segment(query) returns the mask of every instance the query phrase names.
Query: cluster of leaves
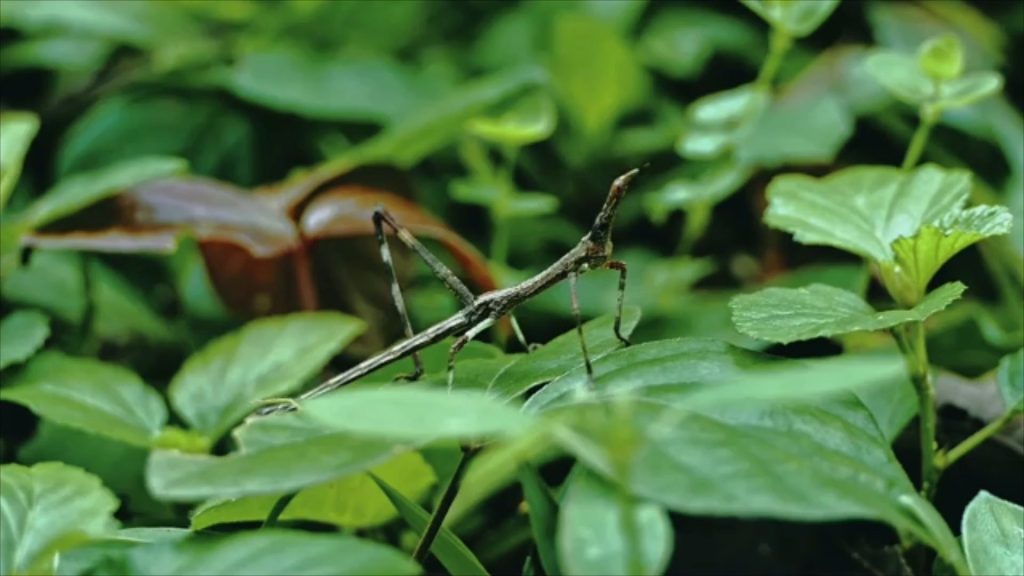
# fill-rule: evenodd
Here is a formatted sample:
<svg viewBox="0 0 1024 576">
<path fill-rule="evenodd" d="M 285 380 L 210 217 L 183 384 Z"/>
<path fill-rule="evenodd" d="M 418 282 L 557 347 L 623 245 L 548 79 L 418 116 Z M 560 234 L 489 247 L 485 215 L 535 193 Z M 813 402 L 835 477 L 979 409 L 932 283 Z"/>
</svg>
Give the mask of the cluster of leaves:
<svg viewBox="0 0 1024 576">
<path fill-rule="evenodd" d="M 430 2 L 34 2 L 0 2 L 0 73 L 18 89 L 5 91 L 0 126 L 0 397 L 3 414 L 25 424 L 0 436 L 0 574 L 414 574 L 430 568 L 408 558 L 453 473 L 459 493 L 430 551 L 451 574 L 487 574 L 510 548 L 469 540 L 488 529 L 512 543 L 526 574 L 659 574 L 678 563 L 678 518 L 703 516 L 814 522 L 866 520 L 888 526 L 901 542 L 935 550 L 938 568 L 960 574 L 1024 573 L 1016 535 L 1024 528 L 1024 509 L 977 486 L 956 531 L 903 468 L 892 447 L 918 408 L 915 374 L 931 369 L 911 331 L 936 314 L 927 346 L 944 369 L 991 379 L 1005 404 L 989 425 L 935 460 L 946 467 L 1024 411 L 1024 153 L 1020 112 L 1000 91 L 1005 31 L 968 4 L 743 1 L 734 5 L 655 5 L 640 1 L 531 2 L 513 6 Z M 449 341 L 423 351 L 427 374 L 415 385 L 393 381 L 409 367 L 392 365 L 287 414 L 247 419 L 263 399 L 292 395 L 323 377 L 335 356 L 364 357 L 400 333 L 372 233 L 371 210 L 382 204 L 417 235 L 436 243 L 478 290 L 508 285 L 544 267 L 581 236 L 612 176 L 649 160 L 653 166 L 623 204 L 614 235 L 630 271 L 623 330 L 638 344 L 623 349 L 612 329 L 615 292 L 597 272 L 578 285 L 595 380 L 589 386 L 563 285 L 524 306 L 525 332 L 546 343 L 522 354 L 474 341 L 460 355 L 452 391 L 444 384 Z M 829 175 L 780 174 L 766 185 L 764 223 L 803 244 L 839 248 L 865 261 L 792 268 L 775 239 L 751 247 L 729 220 L 782 167 Z M 417 326 L 445 317 L 455 305 L 402 253 L 397 261 Z M 866 15 L 875 48 L 855 44 L 813 49 L 838 12 Z M 843 346 L 840 356 L 790 360 L 762 351 L 769 345 L 823 338 Z M 510 486 L 529 514 L 496 512 L 483 504 L 508 497 Z M 875 309 L 867 286 L 873 275 L 897 306 Z M 877 142 L 909 140 L 903 168 L 890 167 L 893 151 Z M 836 168 L 839 154 L 875 164 Z M 905 103 L 916 107 L 920 129 L 905 119 Z"/>
</svg>

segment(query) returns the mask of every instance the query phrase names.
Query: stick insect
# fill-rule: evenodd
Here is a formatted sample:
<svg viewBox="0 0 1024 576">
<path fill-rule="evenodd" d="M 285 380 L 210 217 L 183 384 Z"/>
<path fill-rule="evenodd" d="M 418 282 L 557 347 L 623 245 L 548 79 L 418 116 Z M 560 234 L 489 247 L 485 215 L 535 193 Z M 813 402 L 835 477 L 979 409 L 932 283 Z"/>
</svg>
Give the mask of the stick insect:
<svg viewBox="0 0 1024 576">
<path fill-rule="evenodd" d="M 515 286 L 490 291 L 475 297 L 460 279 L 381 206 L 374 211 L 373 220 L 383 262 L 389 271 L 393 300 L 404 325 L 405 339 L 300 395 L 297 400 L 311 399 L 335 390 L 400 359 L 411 356 L 416 370 L 403 378 L 414 380 L 424 373 L 419 351 L 450 336 L 457 336 L 448 354 L 447 379 L 449 388 L 453 387 L 456 355 L 467 344 L 523 302 L 563 280 L 569 280 L 572 307 L 588 380 L 592 384 L 593 370 L 582 328 L 582 322 L 576 284 L 579 274 L 598 268 L 614 270 L 619 273 L 617 308 L 613 328 L 616 337 L 626 346 L 630 342 L 620 332 L 627 271 L 626 263 L 612 259 L 611 230 L 619 203 L 639 170 L 634 169 L 615 179 L 610 188 L 607 198 L 590 231 L 568 252 L 541 272 Z M 434 325 L 417 334 L 413 332 L 394 266 L 385 227 L 389 227 L 404 245 L 415 252 L 456 296 L 463 308 L 449 318 Z M 282 411 L 294 411 L 298 405 L 295 399 L 265 406 L 254 414 L 260 416 Z M 512 316 L 512 325 L 517 338 L 525 345 L 522 332 Z"/>
</svg>

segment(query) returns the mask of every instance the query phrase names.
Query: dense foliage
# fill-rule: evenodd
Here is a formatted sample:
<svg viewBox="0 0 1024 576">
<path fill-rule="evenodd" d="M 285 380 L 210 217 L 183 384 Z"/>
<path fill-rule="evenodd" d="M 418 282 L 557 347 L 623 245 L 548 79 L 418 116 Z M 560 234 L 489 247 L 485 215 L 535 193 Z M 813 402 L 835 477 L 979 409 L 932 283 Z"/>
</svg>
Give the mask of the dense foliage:
<svg viewBox="0 0 1024 576">
<path fill-rule="evenodd" d="M 1024 34 L 1024 3 L 745 0 L 731 4 L 595 0 L 507 3 L 439 1 L 6 1 L 0 2 L 0 418 L 0 574 L 614 574 L 709 573 L 1024 574 L 1024 439 L 1024 139 L 1020 61 L 1007 58 Z M 261 405 L 293 396 L 405 337 L 374 232 L 372 210 L 384 206 L 477 293 L 514 285 L 545 268 L 586 234 L 616 175 L 642 167 L 614 222 L 615 257 L 629 265 L 621 324 L 630 346 L 615 336 L 616 275 L 590 270 L 577 283 L 583 328 L 577 332 L 568 282 L 533 297 L 515 313 L 530 346 L 515 341 L 513 324 L 502 320 L 459 353 L 449 389 L 449 339 L 423 350 L 426 374 L 415 383 L 402 380 L 413 364 L 406 358 L 285 413 L 250 418 Z M 413 327 L 420 331 L 458 311 L 458 301 L 414 253 L 390 242 Z M 584 367 L 580 333 L 593 362 L 592 380 Z"/>
</svg>

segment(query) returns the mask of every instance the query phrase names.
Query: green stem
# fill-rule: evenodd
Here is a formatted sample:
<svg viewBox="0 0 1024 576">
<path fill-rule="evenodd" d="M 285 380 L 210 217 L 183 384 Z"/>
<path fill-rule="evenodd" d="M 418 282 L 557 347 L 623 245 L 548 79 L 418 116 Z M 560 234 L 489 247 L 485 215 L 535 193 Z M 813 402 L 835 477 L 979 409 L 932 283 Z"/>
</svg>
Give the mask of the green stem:
<svg viewBox="0 0 1024 576">
<path fill-rule="evenodd" d="M 445 489 L 437 506 L 432 514 L 424 531 L 412 554 L 412 559 L 422 565 L 428 554 L 432 545 L 438 534 L 460 488 L 462 479 L 470 461 L 479 449 L 473 447 L 463 447 L 463 453 Z"/>
<path fill-rule="evenodd" d="M 915 166 L 919 160 L 923 152 L 931 131 L 938 118 L 938 113 L 930 106 L 926 104 L 922 106 L 920 113 L 920 122 L 912 137 L 911 141 L 901 165 L 902 169 L 907 170 Z"/>
<path fill-rule="evenodd" d="M 940 469 L 946 469 L 986 440 L 996 434 L 999 430 L 1013 419 L 1015 412 L 1011 410 L 1006 412 L 1001 416 L 976 432 L 946 453 L 940 455 L 937 463 Z"/>
<path fill-rule="evenodd" d="M 261 528 L 270 528 L 276 525 L 280 516 L 293 499 L 297 496 L 297 492 L 287 494 L 279 498 L 274 504 L 263 524 Z"/>
<path fill-rule="evenodd" d="M 772 83 L 777 73 L 786 54 L 792 45 L 792 38 L 784 30 L 773 28 L 770 39 L 769 53 L 762 65 L 755 83 L 758 86 L 765 89 L 770 89 Z"/>
<path fill-rule="evenodd" d="M 900 347 L 904 355 L 911 381 L 917 393 L 921 458 L 921 494 L 930 501 L 934 494 L 939 474 L 937 464 L 936 441 L 937 416 L 935 391 L 929 364 L 923 324 L 919 322 L 914 322 L 901 326 L 896 332 L 897 338 L 901 340 Z"/>
</svg>

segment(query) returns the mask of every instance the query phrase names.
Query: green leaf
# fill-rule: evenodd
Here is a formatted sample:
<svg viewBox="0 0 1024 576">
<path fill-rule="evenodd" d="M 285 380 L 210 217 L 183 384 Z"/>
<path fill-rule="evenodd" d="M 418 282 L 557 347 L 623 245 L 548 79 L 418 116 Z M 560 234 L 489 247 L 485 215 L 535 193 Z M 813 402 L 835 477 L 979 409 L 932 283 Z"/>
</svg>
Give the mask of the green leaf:
<svg viewBox="0 0 1024 576">
<path fill-rule="evenodd" d="M 24 39 L 4 46 L 0 51 L 5 70 L 42 69 L 68 73 L 92 74 L 101 67 L 115 47 L 109 41 L 84 37 L 49 36 Z"/>
<path fill-rule="evenodd" d="M 884 330 L 903 323 L 922 321 L 942 310 L 961 296 L 966 287 L 958 281 L 944 285 L 929 294 L 920 304 L 909 310 L 893 310 L 878 312 L 854 293 L 827 285 L 815 284 L 801 288 L 768 288 L 755 293 L 736 296 L 730 302 L 734 323 L 739 331 L 752 337 L 785 344 L 796 341 L 822 337 L 829 337 L 852 332 Z"/>
<path fill-rule="evenodd" d="M 279 49 L 245 54 L 232 68 L 227 85 L 229 91 L 243 100 L 268 108 L 319 120 L 336 120 L 371 122 L 389 125 L 423 103 L 427 94 L 410 70 L 390 60 L 377 58 L 351 58 L 301 53 L 291 49 Z"/>
<path fill-rule="evenodd" d="M 479 116 L 468 121 L 466 128 L 470 133 L 496 144 L 512 147 L 520 147 L 546 140 L 554 132 L 557 120 L 557 111 L 551 97 L 541 90 L 535 90 L 519 98 L 510 106 L 499 114 Z"/>
<path fill-rule="evenodd" d="M 1024 550 L 1021 546 L 1021 542 L 1024 537 L 1024 508 L 1014 503 L 998 498 L 983 490 L 968 504 L 964 512 L 961 529 L 963 546 L 972 574 L 995 574 L 1018 575 L 1024 574 Z"/>
<path fill-rule="evenodd" d="M 96 477 L 79 469 L 54 462 L 27 467 L 17 464 L 0 465 L 0 545 L 0 573 L 9 575 L 24 574 L 53 573 L 56 562 L 56 553 L 93 538 L 112 532 L 117 527 L 113 515 L 119 504 L 117 500 Z"/>
<path fill-rule="evenodd" d="M 0 115 L 0 213 L 14 189 L 20 175 L 24 159 L 39 127 L 39 117 L 32 112 L 5 112 Z"/>
<path fill-rule="evenodd" d="M 168 322 L 157 314 L 136 287 L 127 281 L 120 273 L 92 258 L 87 264 L 89 266 L 91 295 L 94 307 L 91 327 L 96 336 L 104 341 L 125 345 L 136 339 L 141 339 L 151 344 L 167 344 L 175 341 L 175 334 L 171 329 Z"/>
<path fill-rule="evenodd" d="M 255 401 L 292 392 L 320 370 L 325 363 L 364 329 L 364 324 L 359 319 L 328 311 L 291 314 L 252 321 L 239 330 L 218 338 L 190 357 L 175 376 L 169 387 L 170 400 L 175 409 L 190 426 L 212 438 L 217 438 L 241 417 L 255 409 Z"/>
<path fill-rule="evenodd" d="M 144 518 L 147 523 L 170 523 L 174 521 L 175 513 L 170 506 L 158 502 L 147 492 L 144 479 L 144 469 L 150 448 L 132 445 L 43 419 L 39 423 L 32 438 L 18 449 L 17 461 L 26 465 L 45 462 L 58 461 L 70 466 L 74 466 L 94 475 L 122 501 L 120 512 L 140 521 Z"/>
<path fill-rule="evenodd" d="M 639 39 L 639 54 L 646 65 L 674 79 L 681 80 L 693 79 L 703 71 L 714 56 L 723 54 L 743 59 L 758 49 L 761 34 L 744 20 L 712 10 L 686 4 L 675 4 L 659 8 L 657 19 L 653 18 L 644 29 Z"/>
<path fill-rule="evenodd" d="M 558 506 L 548 487 L 533 466 L 527 462 L 519 467 L 518 477 L 522 487 L 524 498 L 528 508 L 528 515 L 534 542 L 540 562 L 546 574 L 562 574 L 558 561 L 558 556 L 555 545 L 556 539 Z"/>
<path fill-rule="evenodd" d="M 768 91 L 754 84 L 748 84 L 727 90 L 703 96 L 691 103 L 687 110 L 688 127 L 676 143 L 676 152 L 684 158 L 692 160 L 711 160 L 722 156 L 737 146 L 746 138 L 770 103 L 770 96 Z"/>
<path fill-rule="evenodd" d="M 522 219 L 535 218 L 555 213 L 560 203 L 558 196 L 537 192 L 518 192 L 498 204 L 496 212 L 499 218 L 518 218 Z"/>
<path fill-rule="evenodd" d="M 17 268 L 9 272 L 0 284 L 0 292 L 5 300 L 13 303 L 40 308 L 55 318 L 72 325 L 79 325 L 83 318 L 87 303 L 81 256 L 74 252 L 35 250 L 31 255 L 28 265 Z"/>
<path fill-rule="evenodd" d="M 597 397 L 610 396 L 640 397 L 661 403 L 702 410 L 735 404 L 805 402 L 817 397 L 842 395 L 870 387 L 881 382 L 888 382 L 903 375 L 905 368 L 899 355 L 850 355 L 802 361 L 781 361 L 775 357 L 735 347 L 720 341 L 700 338 L 681 338 L 639 344 L 612 353 L 594 362 L 594 374 Z M 582 370 L 575 370 L 555 380 L 534 394 L 523 408 L 528 412 L 546 411 L 559 404 L 595 401 L 595 393 L 587 390 L 586 373 Z"/>
<path fill-rule="evenodd" d="M 569 117 L 584 137 L 604 137 L 623 114 L 639 104 L 648 89 L 649 80 L 628 45 L 614 29 L 602 22 L 581 12 L 568 11 L 556 14 L 552 27 L 550 72 L 558 94 Z"/>
<path fill-rule="evenodd" d="M 941 266 L 960 251 L 988 237 L 1008 233 L 1012 225 L 1012 218 L 1006 208 L 1001 206 L 978 206 L 948 214 L 935 224 L 922 227 L 915 236 L 898 238 L 891 246 L 894 256 L 893 264 L 882 265 L 881 272 L 889 291 L 904 292 L 910 295 L 901 297 L 903 301 L 912 302 L 918 299 Z"/>
<path fill-rule="evenodd" d="M 472 576 L 486 576 L 488 572 L 468 547 L 447 527 L 442 524 L 430 551 L 446 569 L 452 574 Z M 371 476 L 399 512 L 406 524 L 415 532 L 421 534 L 426 528 L 429 522 L 430 514 L 424 509 L 408 499 L 397 490 L 376 476 Z"/>
<path fill-rule="evenodd" d="M 17 310 L 0 320 L 0 370 L 25 361 L 32 357 L 43 345 L 50 333 L 49 320 L 45 315 L 33 310 Z"/>
<path fill-rule="evenodd" d="M 942 108 L 949 108 L 965 106 L 998 93 L 1002 89 L 1004 82 L 1003 78 L 999 73 L 990 71 L 981 71 L 968 74 L 956 79 L 940 84 L 936 104 Z"/>
<path fill-rule="evenodd" d="M 789 0 L 785 1 L 771 0 L 740 0 L 743 4 L 760 16 L 774 28 L 782 30 L 791 37 L 801 38 L 814 32 L 831 14 L 839 6 L 839 0 Z"/>
<path fill-rule="evenodd" d="M 611 479 L 619 475 L 610 465 L 611 455 L 627 447 L 630 492 L 684 514 L 818 522 L 857 519 L 884 521 L 930 544 L 954 564 L 961 564 L 957 542 L 937 512 L 915 490 L 868 411 L 851 397 L 812 405 L 764 407 L 753 402 L 710 413 L 695 413 L 685 407 L 663 406 L 647 402 L 578 404 L 558 411 L 572 426 L 556 437 L 588 467 Z"/>
<path fill-rule="evenodd" d="M 1015 353 L 1006 356 L 1000 361 L 997 374 L 997 380 L 1006 409 L 1019 412 L 1024 411 L 1024 348 Z"/>
<path fill-rule="evenodd" d="M 83 171 L 101 168 L 123 159 L 143 155 L 168 155 L 186 158 L 193 173 L 219 178 L 241 186 L 254 183 L 254 127 L 237 106 L 228 106 L 223 97 L 193 93 L 187 95 L 170 91 L 144 92 L 115 93 L 101 99 L 77 117 L 64 133 L 56 157 L 56 170 L 59 177 Z"/>
<path fill-rule="evenodd" d="M 0 18 L 6 26 L 34 35 L 53 33 L 74 37 L 89 37 L 106 39 L 140 48 L 157 48 L 162 42 L 175 41 L 195 41 L 189 32 L 188 21 L 171 6 L 151 3 L 126 4 L 114 1 L 100 1 L 70 0 L 58 5 L 34 2 L 6 2 L 0 10 Z"/>
<path fill-rule="evenodd" d="M 58 219 L 71 215 L 99 201 L 122 192 L 126 189 L 150 181 L 185 172 L 188 166 L 184 160 L 171 157 L 150 156 L 126 160 L 100 169 L 73 175 L 65 178 L 47 192 L 29 208 L 29 217 L 32 225 L 38 228 Z"/>
<path fill-rule="evenodd" d="M 925 103 L 934 97 L 936 91 L 934 82 L 921 69 L 917 61 L 909 55 L 887 50 L 880 50 L 866 57 L 864 62 L 865 70 L 888 91 L 901 101 L 915 106 Z"/>
<path fill-rule="evenodd" d="M 378 466 L 368 472 L 343 478 L 301 490 L 279 516 L 280 521 L 306 520 L 353 528 L 366 528 L 380 525 L 394 518 L 397 511 L 371 477 L 370 473 L 384 479 L 405 496 L 414 501 L 420 499 L 436 481 L 434 471 L 417 452 L 406 452 Z M 216 524 L 264 520 L 282 494 L 276 494 L 205 503 L 191 516 L 191 530 L 200 530 Z"/>
<path fill-rule="evenodd" d="M 216 498 L 237 498 L 247 496 L 288 493 L 368 470 L 411 448 L 416 444 L 379 441 L 349 434 L 333 433 L 313 421 L 303 412 L 257 418 L 236 429 L 235 436 L 242 450 L 222 456 L 187 454 L 176 451 L 157 450 L 152 453 L 147 464 L 147 485 L 154 496 L 164 501 L 198 501 Z"/>
<path fill-rule="evenodd" d="M 681 177 L 669 179 L 659 188 L 645 194 L 642 198 L 646 212 L 657 224 L 663 224 L 674 210 L 686 209 L 704 204 L 714 205 L 735 193 L 747 182 L 753 173 L 753 169 L 741 165 L 731 158 L 713 164 L 696 178 Z"/>
<path fill-rule="evenodd" d="M 828 94 L 810 99 L 795 97 L 774 100 L 750 129 L 750 133 L 736 143 L 736 160 L 743 165 L 774 167 L 786 164 L 798 164 L 803 165 L 831 163 L 854 132 L 854 119 L 852 114 L 839 98 Z"/>
<path fill-rule="evenodd" d="M 0 398 L 26 406 L 42 417 L 57 423 L 138 446 L 148 446 L 159 434 L 167 418 L 166 408 L 160 394 L 145 384 L 135 373 L 123 367 L 91 359 L 70 357 L 56 351 L 46 351 L 34 357 L 16 377 L 11 385 L 0 389 Z"/>
<path fill-rule="evenodd" d="M 984 238 L 1009 232 L 1012 218 L 1004 207 L 982 207 L 964 208 L 971 188 L 971 174 L 962 170 L 945 169 L 929 164 L 910 171 L 880 166 L 857 166 L 839 171 L 820 179 L 798 174 L 786 174 L 774 178 L 768 188 L 769 206 L 764 219 L 770 226 L 792 233 L 797 241 L 806 244 L 832 246 L 857 254 L 880 264 L 887 289 L 902 305 L 913 306 L 919 303 L 935 270 L 962 249 Z"/>
<path fill-rule="evenodd" d="M 429 441 L 443 439 L 475 440 L 496 436 L 513 436 L 522 432 L 532 422 L 529 417 L 520 413 L 516 407 L 508 405 L 482 391 L 458 388 L 451 390 L 418 386 L 392 386 L 381 388 L 354 388 L 333 393 L 304 403 L 302 410 L 328 428 L 361 437 Z"/>
<path fill-rule="evenodd" d="M 592 575 L 654 575 L 663 573 L 671 556 L 674 542 L 672 525 L 664 509 L 654 504 L 637 501 L 618 487 L 580 467 L 570 475 L 563 499 L 559 520 L 557 540 L 561 564 L 569 574 Z"/>
<path fill-rule="evenodd" d="M 268 529 L 222 537 L 194 537 L 178 542 L 162 542 L 137 546 L 128 551 L 124 559 L 125 573 L 141 576 L 161 576 L 169 574 L 193 574 L 235 576 L 290 574 L 310 576 L 353 575 L 410 575 L 422 573 L 420 567 L 400 551 L 371 541 L 340 534 L 323 534 L 277 529 Z"/>
<path fill-rule="evenodd" d="M 955 34 L 947 33 L 932 38 L 922 43 L 918 50 L 918 63 L 922 71 L 936 80 L 951 80 L 957 78 L 963 73 L 964 61 L 963 49 L 959 39 Z"/>
<path fill-rule="evenodd" d="M 578 333 L 574 329 L 559 336 L 548 343 L 526 355 L 520 357 L 496 375 L 488 386 L 488 391 L 500 398 L 515 398 L 525 393 L 536 385 L 549 381 L 583 364 Z M 583 330 L 591 360 L 595 360 L 622 346 L 613 331 L 614 316 L 607 315 L 584 323 Z M 624 336 L 629 337 L 640 320 L 640 310 L 635 307 L 626 307 L 623 311 L 623 316 L 621 329 Z M 458 380 L 458 368 L 456 368 L 456 383 Z"/>
</svg>

